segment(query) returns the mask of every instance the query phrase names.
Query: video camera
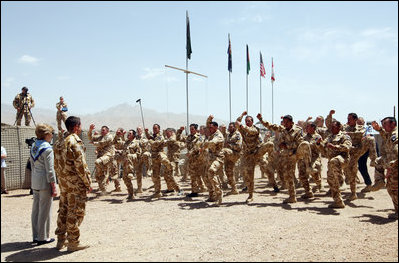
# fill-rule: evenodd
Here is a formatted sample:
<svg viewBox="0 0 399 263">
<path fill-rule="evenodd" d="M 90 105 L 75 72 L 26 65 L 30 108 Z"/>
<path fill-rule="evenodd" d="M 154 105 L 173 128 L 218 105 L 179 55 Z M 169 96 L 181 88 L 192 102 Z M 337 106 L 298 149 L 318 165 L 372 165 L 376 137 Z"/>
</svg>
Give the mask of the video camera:
<svg viewBox="0 0 399 263">
<path fill-rule="evenodd" d="M 29 139 L 24 140 L 26 141 L 24 142 L 29 146 L 27 147 L 32 147 L 33 143 L 35 142 L 37 138 L 33 137 Z"/>
</svg>

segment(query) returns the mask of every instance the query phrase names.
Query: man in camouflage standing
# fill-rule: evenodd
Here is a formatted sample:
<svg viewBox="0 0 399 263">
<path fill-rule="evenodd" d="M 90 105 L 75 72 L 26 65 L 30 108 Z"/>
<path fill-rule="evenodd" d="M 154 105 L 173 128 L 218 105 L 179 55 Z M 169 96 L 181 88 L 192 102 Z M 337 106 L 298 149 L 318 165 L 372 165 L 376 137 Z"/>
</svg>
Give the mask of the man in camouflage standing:
<svg viewBox="0 0 399 263">
<path fill-rule="evenodd" d="M 225 158 L 224 166 L 226 175 L 228 180 L 228 183 L 231 187 L 231 191 L 226 194 L 230 195 L 235 195 L 239 193 L 237 189 L 236 182 L 234 174 L 234 168 L 240 156 L 242 145 L 242 137 L 240 132 L 236 128 L 234 122 L 230 122 L 228 128 L 229 133 L 225 135 L 225 141 L 223 150 Z"/>
<path fill-rule="evenodd" d="M 120 168 L 124 160 L 124 157 L 122 156 L 122 152 L 125 141 L 125 137 L 126 131 L 122 128 L 118 128 L 116 132 L 114 137 L 113 142 L 115 149 L 115 153 L 114 157 L 116 162 L 118 176 L 120 172 Z"/>
<path fill-rule="evenodd" d="M 154 188 L 155 192 L 154 193 L 153 198 L 159 198 L 162 196 L 161 191 L 161 181 L 160 179 L 161 165 L 165 166 L 164 167 L 163 175 L 167 185 L 170 185 L 180 196 L 182 193 L 172 174 L 173 170 L 172 166 L 165 153 L 163 148 L 165 147 L 165 140 L 163 136 L 160 131 L 160 126 L 157 124 L 153 124 L 153 133 L 154 134 L 150 135 L 148 130 L 146 127 L 145 132 L 146 136 L 149 141 L 149 144 L 151 149 L 152 171 L 153 171 L 152 176 L 152 180 L 154 184 Z"/>
<path fill-rule="evenodd" d="M 65 121 L 67 117 L 67 113 L 68 109 L 67 105 L 65 102 L 63 97 L 61 95 L 60 100 L 56 105 L 57 111 L 56 117 L 58 130 L 59 131 L 63 130 L 62 129 L 61 120 L 65 125 Z"/>
<path fill-rule="evenodd" d="M 294 124 L 293 119 L 291 115 L 285 115 L 283 118 L 282 125 L 271 124 L 268 122 L 264 122 L 260 113 L 256 116 L 265 127 L 271 130 L 280 132 L 279 143 L 281 158 L 281 162 L 284 179 L 287 185 L 289 194 L 289 198 L 285 199 L 283 203 L 296 203 L 296 191 L 294 182 L 295 174 L 295 166 L 297 161 L 302 164 L 301 168 L 306 169 L 300 173 L 300 179 L 305 190 L 305 194 L 302 198 L 309 198 L 314 196 L 309 186 L 307 178 L 308 176 L 307 172 L 310 165 L 311 151 L 309 143 L 303 140 L 303 136 L 302 129 Z"/>
<path fill-rule="evenodd" d="M 61 193 L 65 198 L 64 206 L 60 206 L 59 217 L 57 221 L 57 228 L 56 233 L 58 237 L 57 249 L 61 249 L 65 244 L 65 232 L 68 243 L 67 248 L 69 252 L 85 249 L 89 245 L 82 245 L 79 240 L 80 234 L 79 227 L 83 220 L 85 213 L 85 209 L 87 198 L 87 193 L 91 191 L 91 182 L 90 173 L 86 161 L 84 144 L 78 135 L 82 132 L 80 118 L 71 116 L 65 122 L 69 134 L 65 139 L 65 159 L 61 157 L 60 161 L 65 160 L 65 165 L 62 173 L 65 177 L 65 187 L 60 188 L 61 191 L 65 190 L 66 193 Z"/>
<path fill-rule="evenodd" d="M 148 140 L 145 135 L 144 135 L 141 127 L 140 126 L 136 128 L 136 141 L 137 139 L 141 148 L 141 154 L 139 159 L 139 163 L 142 175 L 143 176 L 150 176 L 151 166 L 150 162 L 151 158 L 150 148 L 149 145 Z M 141 189 L 138 189 L 138 193 L 142 193 Z"/>
<path fill-rule="evenodd" d="M 137 180 L 138 189 L 142 189 L 142 176 L 139 164 L 139 158 L 141 153 L 141 149 L 137 140 L 135 140 L 136 132 L 133 130 L 129 130 L 127 137 L 127 139 L 122 146 L 120 150 L 116 150 L 116 153 L 120 154 L 122 161 L 123 170 L 123 174 L 122 178 L 126 186 L 128 191 L 128 195 L 127 200 L 134 200 L 134 195 L 132 182 L 133 176 L 133 171 L 135 171 Z"/>
<path fill-rule="evenodd" d="M 236 120 L 235 125 L 238 130 L 242 136 L 242 148 L 241 167 L 243 170 L 243 179 L 246 184 L 248 191 L 249 195 L 246 201 L 248 203 L 253 202 L 254 184 L 254 178 L 255 166 L 259 158 L 263 158 L 264 154 L 268 151 L 271 151 L 273 148 L 273 144 L 269 142 L 269 143 L 262 144 L 262 141 L 259 130 L 253 123 L 253 118 L 244 111 Z M 245 122 L 245 126 L 241 124 L 242 118 L 246 115 Z M 267 151 L 264 149 L 268 149 Z"/>
<path fill-rule="evenodd" d="M 394 117 L 385 117 L 381 122 L 383 127 L 380 127 L 376 121 L 372 122 L 373 129 L 379 132 L 382 138 L 382 143 L 380 151 L 381 156 L 377 158 L 375 169 L 375 180 L 374 191 L 376 191 L 385 185 L 384 181 L 384 177 L 388 178 L 387 179 L 386 188 L 393 202 L 395 213 L 389 215 L 389 218 L 398 220 L 398 135 L 397 122 Z M 383 175 L 386 169 L 386 176 Z"/>
<path fill-rule="evenodd" d="M 321 192 L 322 190 L 322 185 L 321 170 L 322 166 L 321 161 L 321 156 L 319 148 L 318 150 L 317 142 L 323 137 L 316 132 L 317 126 L 315 122 L 307 122 L 305 126 L 306 134 L 304 138 L 305 141 L 309 142 L 311 149 L 311 156 L 310 173 L 316 185 L 313 189 L 313 192 Z"/>
<path fill-rule="evenodd" d="M 173 168 L 173 176 L 177 177 L 180 176 L 179 167 L 180 154 L 181 142 L 176 139 L 176 133 L 175 129 L 171 128 L 167 128 L 165 132 L 167 139 L 166 137 L 167 154 L 169 161 L 170 161 Z"/>
<path fill-rule="evenodd" d="M 68 186 L 66 178 L 66 174 L 64 173 L 64 169 L 66 161 L 66 154 L 65 139 L 69 134 L 68 132 L 64 132 L 64 130 L 60 130 L 58 134 L 58 140 L 53 144 L 54 158 L 54 169 L 56 173 L 60 190 L 59 207 L 57 221 L 57 229 L 54 231 L 58 238 L 56 249 L 58 250 L 62 249 L 65 245 L 66 235 L 66 231 L 67 207 L 67 194 Z"/>
<path fill-rule="evenodd" d="M 189 173 L 191 184 L 191 192 L 185 196 L 190 197 L 197 197 L 199 193 L 205 190 L 204 185 L 202 181 L 201 175 L 204 171 L 204 164 L 198 160 L 199 158 L 199 152 L 200 136 L 198 132 L 198 125 L 193 123 L 194 124 L 190 124 L 190 133 L 188 136 L 184 136 L 182 133 L 184 129 L 184 126 L 180 127 L 180 128 L 177 132 L 177 140 L 185 142 L 187 150 L 185 166 L 186 166 L 185 173 Z"/>
<path fill-rule="evenodd" d="M 214 116 L 210 115 L 207 120 L 207 127 L 209 131 L 209 137 L 203 142 L 203 146 L 201 151 L 208 149 L 207 160 L 206 173 L 208 177 L 209 183 L 208 192 L 209 190 L 209 197 L 208 201 L 212 202 L 216 202 L 216 205 L 220 205 L 222 202 L 223 193 L 218 180 L 218 173 L 219 169 L 223 169 L 224 159 L 224 154 L 222 150 L 224 143 L 224 138 L 221 132 L 218 128 L 218 123 L 213 121 L 213 117 Z"/>
<path fill-rule="evenodd" d="M 96 134 L 93 135 L 93 130 L 95 129 L 95 125 L 91 124 L 89 129 L 88 136 L 90 141 L 96 148 L 97 154 L 97 158 L 95 162 L 95 167 L 96 171 L 95 176 L 97 181 L 102 195 L 106 195 L 106 189 L 105 187 L 107 171 L 109 169 L 110 177 L 114 182 L 116 192 L 121 192 L 120 184 L 118 180 L 118 172 L 116 168 L 116 162 L 114 158 L 115 152 L 115 148 L 113 142 L 113 136 L 109 132 L 109 128 L 106 126 L 102 126 L 100 135 Z"/>
<path fill-rule="evenodd" d="M 349 113 L 347 117 L 347 123 L 343 125 L 342 129 L 346 134 L 350 136 L 352 145 L 350 150 L 349 157 L 349 163 L 346 167 L 344 171 L 346 182 L 350 185 L 351 193 L 349 200 L 352 201 L 357 199 L 356 186 L 356 182 L 358 167 L 358 161 L 361 156 L 369 150 L 369 156 L 371 161 L 369 166 L 375 166 L 375 162 L 377 157 L 374 137 L 366 136 L 365 135 L 366 130 L 361 126 L 356 123 L 358 117 L 356 113 Z M 326 119 L 327 128 L 329 126 L 331 121 L 332 115 L 336 111 L 332 110 Z"/>
<path fill-rule="evenodd" d="M 28 88 L 24 87 L 23 87 L 21 93 L 16 95 L 14 99 L 13 104 L 14 108 L 17 109 L 16 120 L 17 126 L 21 126 L 21 122 L 23 115 L 25 118 L 25 124 L 26 126 L 30 126 L 31 117 L 31 113 L 30 109 L 34 107 L 35 103 L 32 97 L 28 92 Z"/>
<path fill-rule="evenodd" d="M 349 155 L 352 145 L 350 137 L 342 131 L 342 124 L 338 121 L 332 118 L 329 124 L 331 132 L 325 140 L 319 139 L 316 143 L 321 151 L 328 159 L 327 181 L 330 187 L 331 195 L 335 203 L 329 205 L 330 208 L 344 208 L 345 204 L 343 203 L 339 187 L 340 187 L 340 178 L 342 178 L 343 171 L 349 163 Z"/>
</svg>

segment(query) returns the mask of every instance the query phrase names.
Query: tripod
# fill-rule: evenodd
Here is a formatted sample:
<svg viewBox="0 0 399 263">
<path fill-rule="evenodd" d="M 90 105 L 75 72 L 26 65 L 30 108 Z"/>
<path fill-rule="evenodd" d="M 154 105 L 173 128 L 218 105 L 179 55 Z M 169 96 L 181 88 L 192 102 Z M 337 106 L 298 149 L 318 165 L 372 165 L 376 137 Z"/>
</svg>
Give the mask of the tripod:
<svg viewBox="0 0 399 263">
<path fill-rule="evenodd" d="M 33 117 L 33 115 L 30 108 L 29 109 L 28 105 L 26 101 L 23 105 L 23 107 L 20 111 L 18 115 L 16 121 L 15 119 L 14 125 L 14 127 L 16 123 L 21 116 L 21 119 L 22 119 L 21 115 L 25 112 L 24 111 L 25 107 L 28 107 L 30 115 L 32 119 L 35 126 L 36 127 L 35 121 Z"/>
</svg>

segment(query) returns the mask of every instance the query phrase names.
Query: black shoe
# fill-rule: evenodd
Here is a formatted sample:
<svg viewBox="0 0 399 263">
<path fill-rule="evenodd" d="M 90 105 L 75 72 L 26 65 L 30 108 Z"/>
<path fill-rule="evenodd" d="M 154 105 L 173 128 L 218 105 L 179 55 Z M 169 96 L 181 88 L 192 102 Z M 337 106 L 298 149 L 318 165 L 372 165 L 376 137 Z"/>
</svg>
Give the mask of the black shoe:
<svg viewBox="0 0 399 263">
<path fill-rule="evenodd" d="M 278 187 L 276 186 L 273 187 L 274 191 L 274 192 L 278 193 L 280 191 Z"/>
<path fill-rule="evenodd" d="M 187 194 L 186 197 L 198 197 L 199 196 L 198 193 L 189 193 L 191 194 Z"/>
<path fill-rule="evenodd" d="M 175 191 L 173 190 L 167 190 L 163 193 L 173 193 Z"/>
<path fill-rule="evenodd" d="M 51 240 L 38 241 L 37 244 L 38 246 L 41 245 L 50 243 L 55 241 L 55 239 L 53 238 L 49 239 Z"/>
<path fill-rule="evenodd" d="M 34 244 L 38 243 L 38 240 L 37 239 L 33 239 L 32 244 Z"/>
<path fill-rule="evenodd" d="M 33 195 L 33 190 L 31 188 L 29 194 L 32 195 Z"/>
</svg>

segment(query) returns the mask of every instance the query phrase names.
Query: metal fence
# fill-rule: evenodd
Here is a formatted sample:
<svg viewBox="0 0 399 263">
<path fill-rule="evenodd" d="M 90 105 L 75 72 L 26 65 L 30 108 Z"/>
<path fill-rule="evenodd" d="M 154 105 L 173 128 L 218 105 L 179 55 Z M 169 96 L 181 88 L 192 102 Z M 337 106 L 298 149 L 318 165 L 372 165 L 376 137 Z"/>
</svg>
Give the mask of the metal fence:
<svg viewBox="0 0 399 263">
<path fill-rule="evenodd" d="M 14 126 L 5 124 L 1 124 L 1 145 L 5 148 L 7 153 L 5 173 L 6 177 L 6 187 L 8 190 L 19 189 L 29 189 L 31 184 L 30 171 L 26 169 L 29 158 L 29 152 L 30 150 L 25 140 L 36 136 L 34 127 Z M 91 172 L 94 170 L 94 163 L 96 158 L 95 151 L 95 147 L 88 141 L 87 131 L 83 131 L 81 136 L 86 148 L 86 160 Z M 55 141 L 58 135 L 54 133 L 54 139 Z"/>
</svg>

